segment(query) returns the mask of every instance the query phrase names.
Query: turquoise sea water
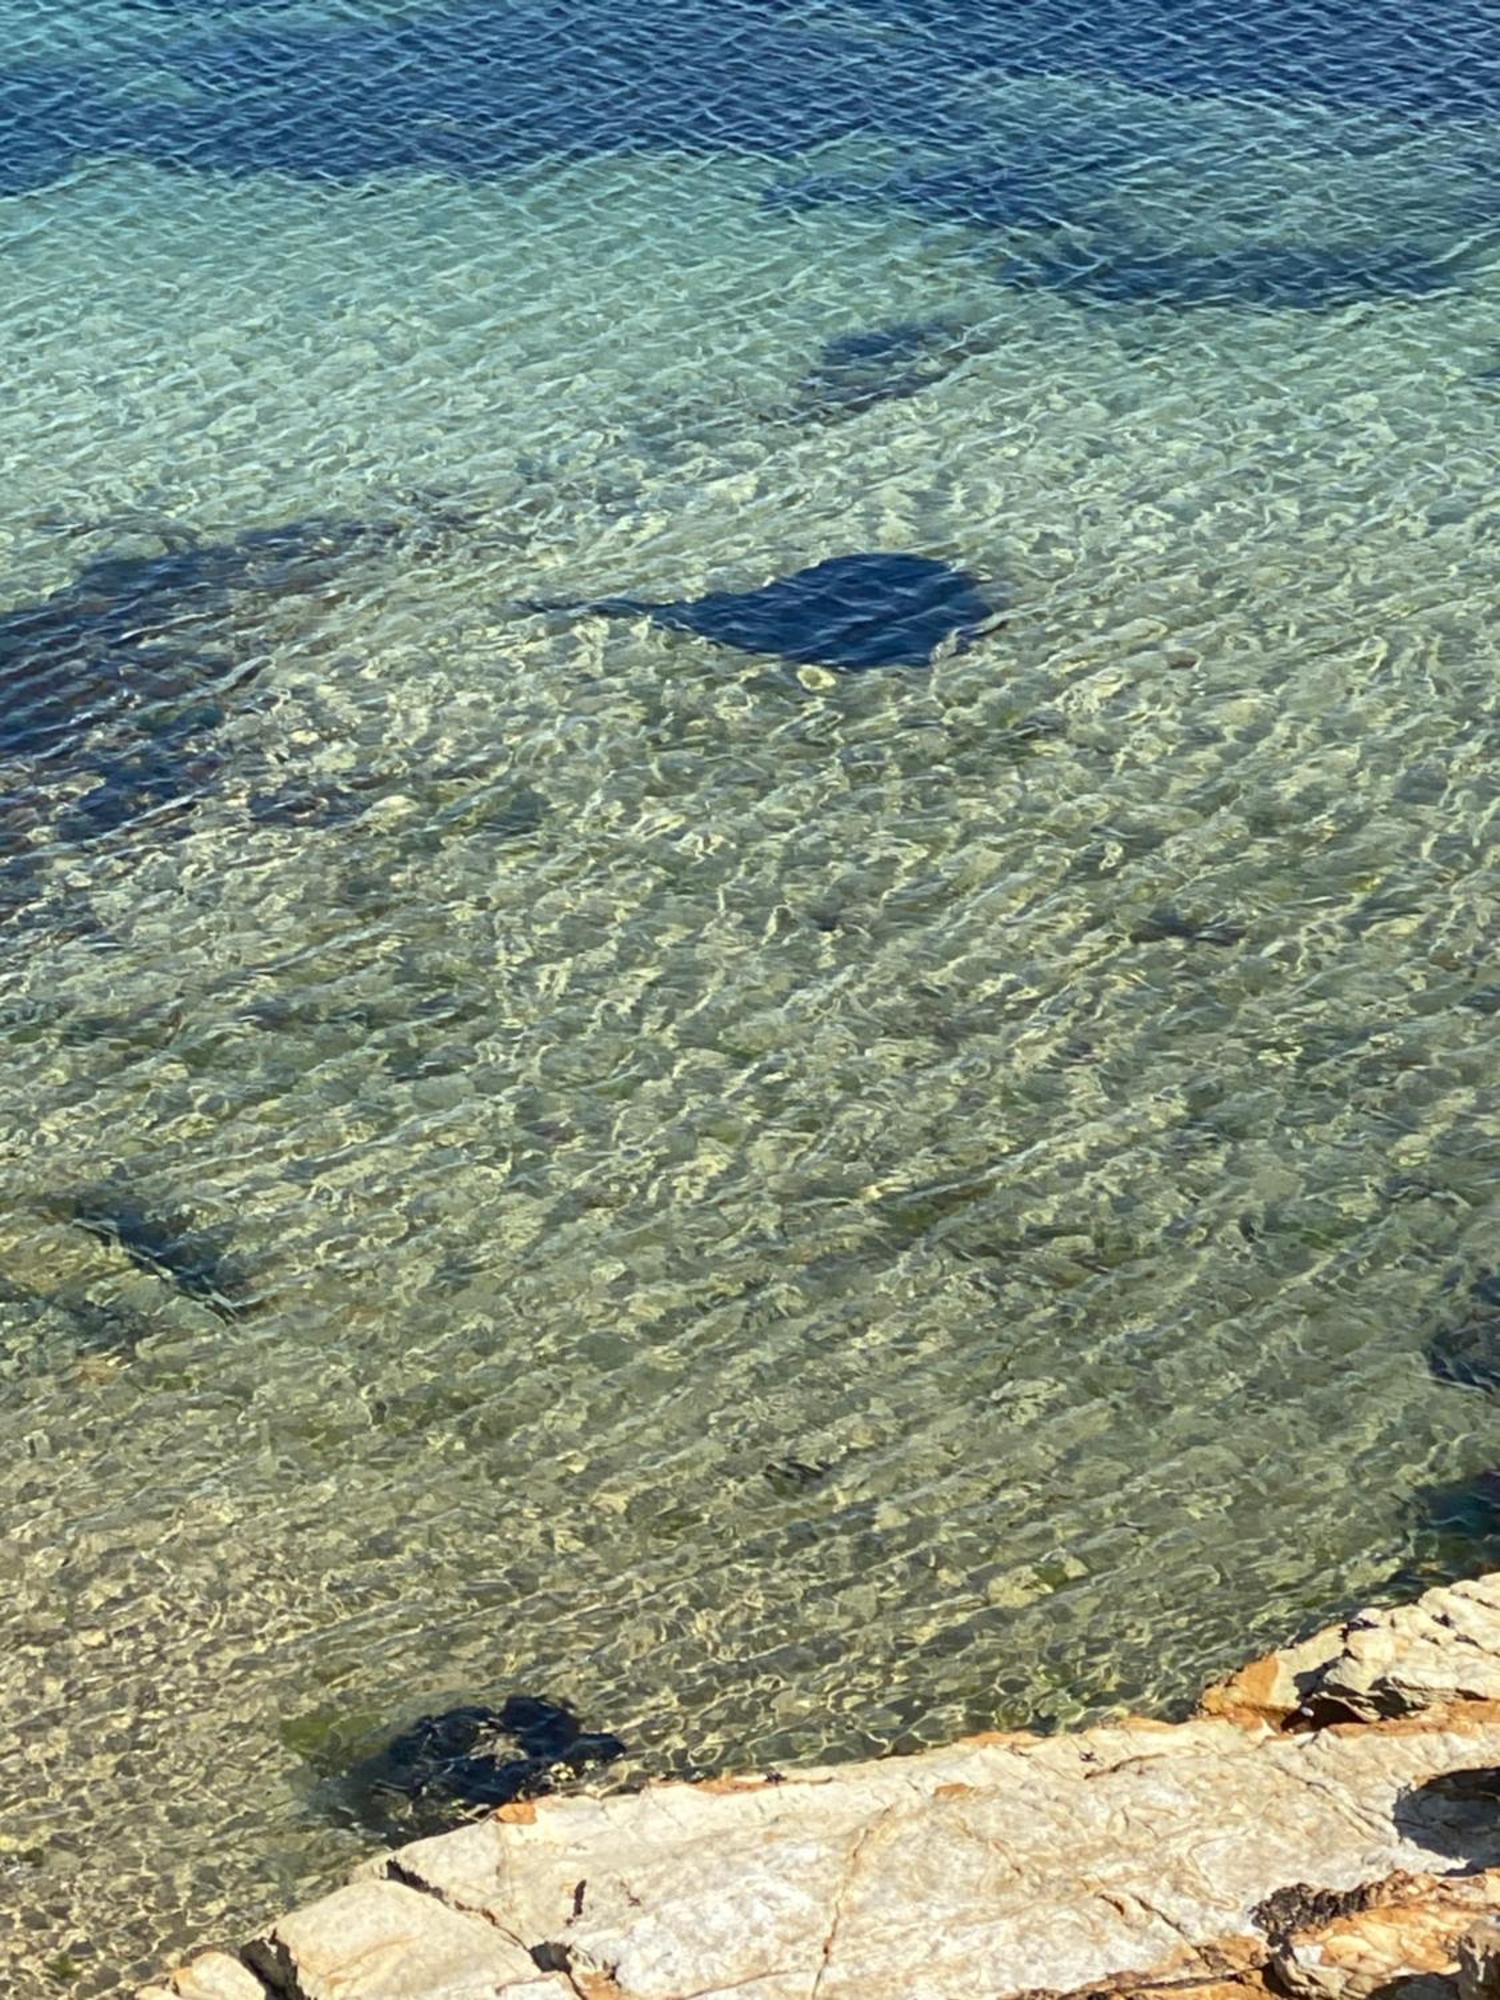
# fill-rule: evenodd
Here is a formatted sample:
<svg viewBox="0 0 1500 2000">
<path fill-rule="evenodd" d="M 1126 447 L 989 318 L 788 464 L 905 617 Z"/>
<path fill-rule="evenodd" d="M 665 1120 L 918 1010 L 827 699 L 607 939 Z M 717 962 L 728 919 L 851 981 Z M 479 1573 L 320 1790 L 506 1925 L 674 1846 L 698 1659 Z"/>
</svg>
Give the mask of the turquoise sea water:
<svg viewBox="0 0 1500 2000">
<path fill-rule="evenodd" d="M 1495 1416 L 1481 1384 L 1496 1300 L 1500 336 L 1497 29 L 1478 11 L 1282 5 L 1262 34 L 1207 6 L 778 5 L 4 4 L 0 588 L 0 1961 L 8 1993 L 112 1995 L 192 1937 L 231 1936 L 336 1877 L 373 1842 L 339 1774 L 417 1714 L 520 1692 L 558 1699 L 629 1746 L 607 1779 L 907 1750 L 966 1729 L 1180 1706 L 1208 1674 L 1309 1622 L 1482 1555 Z M 914 663 L 858 671 L 726 645 L 692 615 L 582 607 L 692 603 L 882 551 L 944 564 L 988 607 Z"/>
</svg>

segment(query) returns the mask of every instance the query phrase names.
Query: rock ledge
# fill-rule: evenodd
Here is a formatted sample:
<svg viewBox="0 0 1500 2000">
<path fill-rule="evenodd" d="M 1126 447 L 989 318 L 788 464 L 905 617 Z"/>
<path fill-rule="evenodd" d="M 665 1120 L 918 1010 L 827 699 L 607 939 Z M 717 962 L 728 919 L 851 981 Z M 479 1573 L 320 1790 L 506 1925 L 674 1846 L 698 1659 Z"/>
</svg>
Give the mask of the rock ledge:
<svg viewBox="0 0 1500 2000">
<path fill-rule="evenodd" d="M 273 1925 L 236 1955 L 212 1951 L 143 1990 L 137 2000 L 733 2000 L 1013 2000 L 1153 1993 L 1216 2000 L 1500 2000 L 1500 1574 L 1438 1590 L 1395 1610 L 1366 1614 L 1256 1663 L 1206 1693 L 1197 1716 L 1179 1726 L 1133 1721 L 1055 1738 L 995 1734 L 905 1759 L 504 1807 L 492 1817 L 376 1858 L 348 1885 Z"/>
</svg>

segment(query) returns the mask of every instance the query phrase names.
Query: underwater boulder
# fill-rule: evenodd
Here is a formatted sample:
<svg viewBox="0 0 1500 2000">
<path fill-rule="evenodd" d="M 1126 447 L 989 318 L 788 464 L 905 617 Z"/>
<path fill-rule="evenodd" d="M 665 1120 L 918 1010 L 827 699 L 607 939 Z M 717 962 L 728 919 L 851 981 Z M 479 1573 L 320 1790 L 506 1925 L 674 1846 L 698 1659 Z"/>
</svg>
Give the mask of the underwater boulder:
<svg viewBox="0 0 1500 2000">
<path fill-rule="evenodd" d="M 961 645 L 996 623 L 996 608 L 979 590 L 977 579 L 940 561 L 910 553 L 875 551 L 832 558 L 745 592 L 715 591 L 698 598 L 663 601 L 619 597 L 569 604 L 530 603 L 528 609 L 646 617 L 661 628 L 688 633 L 743 652 L 777 656 L 794 664 L 818 665 L 849 673 L 887 667 L 926 667 L 939 646 L 954 639 Z"/>
<path fill-rule="evenodd" d="M 1500 1395 L 1500 1313 L 1480 1313 L 1434 1335 L 1426 1349 L 1429 1370 L 1438 1381 L 1481 1390 L 1491 1395 Z"/>
</svg>

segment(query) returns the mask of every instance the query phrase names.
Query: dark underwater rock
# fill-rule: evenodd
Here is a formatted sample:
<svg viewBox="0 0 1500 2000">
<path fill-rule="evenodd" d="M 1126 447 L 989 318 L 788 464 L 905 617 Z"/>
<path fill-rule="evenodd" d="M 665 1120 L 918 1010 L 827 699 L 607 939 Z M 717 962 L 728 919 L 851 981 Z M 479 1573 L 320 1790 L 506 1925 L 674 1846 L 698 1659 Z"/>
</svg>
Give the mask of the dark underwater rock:
<svg viewBox="0 0 1500 2000">
<path fill-rule="evenodd" d="M 937 646 L 956 636 L 962 641 L 995 621 L 995 607 L 980 594 L 976 579 L 941 562 L 906 552 L 870 552 L 833 558 L 746 592 L 714 592 L 697 599 L 662 602 L 617 597 L 572 605 L 531 605 L 532 609 L 585 611 L 608 616 L 644 616 L 665 629 L 683 631 L 744 652 L 775 655 L 793 663 L 821 665 L 843 671 L 927 666 Z"/>
<path fill-rule="evenodd" d="M 792 414 L 803 421 L 857 414 L 884 401 L 907 399 L 941 379 L 982 345 L 978 338 L 944 321 L 898 322 L 836 336 L 824 343 L 816 362 L 797 385 Z"/>
<path fill-rule="evenodd" d="M 323 597 L 348 564 L 383 550 L 402 529 L 387 523 L 311 518 L 214 542 L 198 542 L 168 525 L 151 531 L 173 545 L 155 554 L 110 556 L 87 564 L 72 583 L 41 600 L 0 613 L 0 760 L 7 782 L 0 789 L 0 919 L 18 915 L 35 896 L 36 853 L 58 841 L 90 841 L 142 818 L 187 808 L 223 769 L 213 735 L 265 652 L 253 638 L 254 621 L 272 601 L 288 595 Z"/>
<path fill-rule="evenodd" d="M 326 586 L 343 560 L 383 544 L 396 530 L 357 522 L 304 521 L 248 533 L 231 541 L 190 546 L 151 556 L 107 557 L 85 566 L 74 583 L 43 600 L 0 614 L 0 757 L 46 758 L 66 753 L 92 731 L 132 712 L 202 701 L 206 685 L 237 665 L 225 651 L 225 617 L 240 599 L 315 592 Z"/>
<path fill-rule="evenodd" d="M 997 272 L 1002 283 L 1013 289 L 1049 291 L 1094 306 L 1138 305 L 1184 310 L 1208 307 L 1240 307 L 1317 312 L 1334 310 L 1371 299 L 1425 296 L 1452 288 L 1457 280 L 1454 265 L 1408 245 L 1394 244 L 1355 250 L 1297 245 L 1251 246 L 1230 251 L 1207 252 L 1090 238 L 1008 259 Z"/>
<path fill-rule="evenodd" d="M 1050 230 L 1080 219 L 1114 191 L 1131 164 L 1161 151 L 1165 135 L 1155 130 L 1103 131 L 1096 120 L 1053 115 L 1042 126 L 1013 124 L 978 152 L 960 154 L 874 178 L 849 174 L 815 175 L 774 184 L 761 193 L 764 208 L 800 212 L 831 206 L 905 211 L 924 221 L 983 229 Z"/>
<path fill-rule="evenodd" d="M 268 22 L 165 49 L 164 58 L 197 92 L 196 101 L 152 106 L 151 125 L 129 136 L 130 149 L 183 168 L 237 173 L 272 171 L 345 182 L 411 169 L 489 178 L 534 163 L 641 151 L 786 157 L 866 129 L 917 133 L 932 125 L 943 63 L 923 36 L 908 61 L 894 60 L 890 37 L 816 23 L 798 10 L 747 0 L 530 0 L 494 8 L 468 2 L 332 26 Z"/>
<path fill-rule="evenodd" d="M 1245 935 L 1244 927 L 1228 919 L 1197 920 L 1170 906 L 1158 906 L 1147 914 L 1129 933 L 1132 943 L 1178 942 L 1227 948 L 1241 942 Z"/>
<path fill-rule="evenodd" d="M 1427 1347 L 1428 1366 L 1436 1380 L 1460 1386 L 1480 1389 L 1492 1395 L 1500 1395 L 1500 1312 L 1481 1309 L 1458 1323 L 1435 1334 Z"/>
<path fill-rule="evenodd" d="M 1492 118 L 1500 101 L 1500 16 L 1482 0 L 1441 0 L 1421 10 L 1403 0 L 1273 0 L 1253 10 L 1224 0 L 1091 0 L 1086 8 L 1064 0 L 898 0 L 845 0 L 882 21 L 896 17 L 911 30 L 925 29 L 948 60 L 1011 77 L 1103 77 L 1160 98 L 1305 99 L 1377 109 L 1408 118 Z"/>
<path fill-rule="evenodd" d="M 129 95 L 103 70 L 19 61 L 0 81 L 0 189 L 26 191 L 61 177 L 79 157 L 131 156 L 186 170 L 242 174 L 271 171 L 347 183 L 407 170 L 490 178 L 537 162 L 644 152 L 786 158 L 861 132 L 947 144 L 985 143 L 970 121 L 975 78 L 1104 78 L 1155 98 L 1318 98 L 1415 117 L 1493 118 L 1500 103 L 1500 16 L 1477 0 L 1454 0 L 1416 11 L 1404 0 L 1327 0 L 1316 8 L 1275 0 L 1268 13 L 1213 0 L 1099 0 L 1083 9 L 1074 0 L 856 1 L 822 13 L 759 0 L 522 0 L 503 6 L 459 3 L 316 20 L 235 1 L 232 26 L 194 9 L 200 28 L 152 46 L 153 59 L 175 75 L 175 91 Z M 1054 193 L 1026 146 L 1009 161 L 1011 191 L 976 196 L 991 213 L 1054 209 Z M 1055 156 L 1089 144 L 1070 128 Z M 189 0 L 135 0 L 185 12 Z"/>
<path fill-rule="evenodd" d="M 247 1273 L 228 1248 L 222 1231 L 202 1229 L 172 1210 L 152 1210 L 122 1190 L 107 1184 L 65 1197 L 59 1205 L 68 1220 L 97 1239 L 119 1250 L 135 1267 L 149 1272 L 229 1321 L 238 1317 L 252 1299 Z"/>
<path fill-rule="evenodd" d="M 478 1704 L 422 1717 L 349 1773 L 342 1790 L 360 1822 L 383 1837 L 412 1838 L 414 1828 L 439 1831 L 467 1814 L 549 1791 L 560 1771 L 577 1774 L 591 1766 L 613 1762 L 625 1754 L 626 1745 L 613 1734 L 585 1732 L 568 1707 L 538 1697 L 511 1696 L 496 1710 Z"/>
</svg>

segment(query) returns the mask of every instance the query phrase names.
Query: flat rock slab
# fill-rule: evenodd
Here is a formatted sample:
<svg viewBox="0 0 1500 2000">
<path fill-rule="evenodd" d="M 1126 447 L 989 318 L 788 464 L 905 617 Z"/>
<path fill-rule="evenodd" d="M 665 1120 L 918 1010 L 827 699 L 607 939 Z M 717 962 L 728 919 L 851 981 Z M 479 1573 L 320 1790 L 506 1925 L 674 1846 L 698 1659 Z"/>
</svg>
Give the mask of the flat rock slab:
<svg viewBox="0 0 1500 2000">
<path fill-rule="evenodd" d="M 276 1994 L 291 2000 L 565 2000 L 566 1983 L 541 1974 L 526 1949 L 491 1925 L 449 1909 L 441 1902 L 392 1881 L 363 1879 L 285 1918 L 247 1948 L 247 1957 Z"/>
</svg>

